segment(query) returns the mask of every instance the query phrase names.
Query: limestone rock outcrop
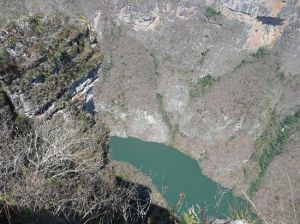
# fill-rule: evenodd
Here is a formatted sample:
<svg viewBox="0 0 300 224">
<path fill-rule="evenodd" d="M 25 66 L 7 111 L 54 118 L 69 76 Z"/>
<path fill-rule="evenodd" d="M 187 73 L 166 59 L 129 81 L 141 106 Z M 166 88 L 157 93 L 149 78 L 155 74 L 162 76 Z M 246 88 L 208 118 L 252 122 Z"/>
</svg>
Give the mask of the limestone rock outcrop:
<svg viewBox="0 0 300 224">
<path fill-rule="evenodd" d="M 91 88 L 98 77 L 98 73 L 102 60 L 102 55 L 98 45 L 95 34 L 84 20 L 76 19 L 60 16 L 48 16 L 44 17 L 36 15 L 34 16 L 21 18 L 15 21 L 8 23 L 5 28 L 1 30 L 0 41 L 1 54 L 0 73 L 1 84 L 9 99 L 17 112 L 31 117 L 45 114 L 50 115 L 63 108 L 69 103 L 76 100 L 86 101 L 86 110 L 93 110 L 93 106 L 90 98 Z"/>
</svg>

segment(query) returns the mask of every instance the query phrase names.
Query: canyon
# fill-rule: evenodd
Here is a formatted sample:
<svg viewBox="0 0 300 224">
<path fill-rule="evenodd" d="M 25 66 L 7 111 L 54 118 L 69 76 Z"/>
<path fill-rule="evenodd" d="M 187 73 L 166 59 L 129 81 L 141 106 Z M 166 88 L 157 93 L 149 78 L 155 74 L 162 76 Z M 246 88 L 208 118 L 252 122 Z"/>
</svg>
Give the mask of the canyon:
<svg viewBox="0 0 300 224">
<path fill-rule="evenodd" d="M 57 12 L 79 17 L 88 22 L 97 35 L 97 39 L 103 56 L 98 76 L 83 80 L 79 85 L 87 102 L 92 98 L 93 102 L 91 108 L 97 112 L 108 126 L 112 135 L 124 137 L 128 136 L 173 146 L 196 160 L 204 174 L 225 187 L 232 188 L 239 194 L 247 193 L 256 179 L 261 179 L 261 185 L 253 194 L 252 199 L 269 223 L 282 223 L 282 218 L 290 217 L 286 223 L 295 223 L 295 218 L 299 217 L 299 166 L 300 162 L 299 147 L 299 127 L 297 118 L 294 123 L 283 123 L 286 118 L 298 116 L 300 97 L 300 1 L 262 0 L 241 1 L 237 0 L 178 1 L 132 1 L 128 0 L 108 1 L 40 1 L 21 1 L 1 2 L 1 10 L 2 23 L 21 14 L 38 12 L 49 13 Z M 261 172 L 260 160 L 263 153 L 284 131 L 288 130 L 286 140 L 280 146 L 282 154 L 271 159 L 265 171 Z M 276 190 L 278 194 L 266 193 L 271 186 Z M 283 185 L 272 186 L 275 183 L 287 183 Z"/>
</svg>

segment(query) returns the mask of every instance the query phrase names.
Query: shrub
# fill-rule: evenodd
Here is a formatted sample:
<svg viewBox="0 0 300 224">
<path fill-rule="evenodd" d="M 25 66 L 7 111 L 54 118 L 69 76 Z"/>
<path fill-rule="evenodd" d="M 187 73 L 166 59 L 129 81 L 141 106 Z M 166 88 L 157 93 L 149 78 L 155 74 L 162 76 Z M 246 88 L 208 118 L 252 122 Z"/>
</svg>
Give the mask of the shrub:
<svg viewBox="0 0 300 224">
<path fill-rule="evenodd" d="M 209 7 L 206 7 L 205 16 L 209 18 L 221 15 L 221 12 L 216 10 L 216 9 L 211 6 L 207 6 Z"/>
<path fill-rule="evenodd" d="M 201 211 L 196 212 L 194 208 L 195 207 L 191 207 L 188 212 L 189 213 L 185 212 L 180 220 L 179 224 L 208 224 L 209 222 L 205 216 L 204 211 L 201 209 L 200 208 Z"/>
<path fill-rule="evenodd" d="M 24 114 L 18 114 L 15 119 L 15 123 L 17 126 L 19 130 L 19 131 L 24 132 L 26 132 L 30 126 L 30 118 L 28 117 Z"/>
<path fill-rule="evenodd" d="M 179 131 L 179 128 L 178 124 L 173 125 L 169 117 L 169 115 L 167 111 L 165 111 L 164 106 L 163 104 L 164 100 L 163 96 L 161 94 L 157 93 L 156 96 L 156 98 L 158 102 L 159 110 L 162 116 L 163 120 L 167 126 L 172 138 L 173 141 L 175 138 L 176 133 Z"/>
<path fill-rule="evenodd" d="M 260 47 L 256 52 L 251 54 L 251 57 L 247 57 L 247 58 L 241 60 L 241 61 L 238 65 L 233 68 L 233 72 L 236 72 L 241 68 L 247 64 L 251 64 L 257 62 L 260 58 L 261 60 L 264 56 L 268 55 L 268 53 L 267 49 Z M 278 77 L 281 79 L 285 78 L 283 73 L 283 78 L 282 76 L 281 78 L 282 74 L 278 74 Z"/>
<path fill-rule="evenodd" d="M 202 65 L 204 63 L 205 59 L 205 58 L 207 55 L 209 51 L 209 49 L 207 49 L 201 52 L 201 57 L 199 61 L 199 64 Z"/>
<path fill-rule="evenodd" d="M 44 24 L 43 25 L 42 17 L 37 15 L 33 17 L 32 16 L 29 20 L 29 23 L 31 27 L 33 32 L 37 35 L 39 36 L 46 32 L 46 28 Z"/>
<path fill-rule="evenodd" d="M 5 66 L 6 62 L 7 64 L 9 60 L 9 54 L 6 49 L 5 50 L 4 48 L 0 50 L 0 66 Z"/>
<path fill-rule="evenodd" d="M 242 220 L 246 222 L 248 224 L 254 224 L 258 223 L 258 221 L 251 212 L 249 208 L 243 209 L 239 209 L 232 207 L 230 209 L 230 217 L 234 220 Z"/>
<path fill-rule="evenodd" d="M 11 35 L 11 37 L 10 35 L 7 39 L 7 46 L 10 48 L 14 47 L 16 43 L 16 38 L 15 37 Z"/>
<path fill-rule="evenodd" d="M 67 121 L 60 116 L 54 118 L 50 121 L 44 121 L 35 126 L 34 130 L 29 129 L 26 133 L 21 133 L 12 126 L 0 121 L 0 223 L 5 216 L 9 223 L 17 223 L 23 218 L 25 210 L 29 217 L 40 213 L 68 219 L 72 223 L 110 223 L 114 220 L 128 220 L 142 217 L 149 204 L 138 200 L 138 193 L 134 184 L 126 185 L 116 181 L 113 171 L 103 156 L 105 150 L 107 152 L 107 144 L 108 133 L 101 123 L 89 128 L 85 128 L 85 123 L 69 116 Z M 17 120 L 25 120 L 24 116 L 18 116 Z M 8 215 L 14 210 L 14 216 Z"/>
<path fill-rule="evenodd" d="M 261 47 L 259 48 L 258 48 L 257 52 L 252 54 L 252 57 L 259 59 L 264 57 L 264 56 L 268 54 L 268 53 L 267 49 L 266 49 L 262 47 Z"/>
<path fill-rule="evenodd" d="M 274 111 L 271 114 L 271 116 L 265 129 L 256 141 L 256 151 L 252 154 L 251 159 L 258 162 L 259 169 L 260 169 L 258 177 L 252 181 L 250 185 L 249 192 L 250 196 L 254 195 L 260 187 L 262 179 L 266 172 L 269 165 L 273 160 L 276 156 L 282 153 L 284 144 L 286 143 L 291 133 L 291 129 L 293 124 L 299 122 L 300 116 L 300 110 L 295 113 L 287 116 L 280 122 L 276 120 L 278 119 Z"/>
<path fill-rule="evenodd" d="M 209 74 L 203 77 L 198 79 L 196 83 L 192 88 L 190 91 L 190 97 L 192 98 L 196 98 L 201 96 L 207 93 L 212 86 L 220 79 L 215 78 Z"/>
</svg>

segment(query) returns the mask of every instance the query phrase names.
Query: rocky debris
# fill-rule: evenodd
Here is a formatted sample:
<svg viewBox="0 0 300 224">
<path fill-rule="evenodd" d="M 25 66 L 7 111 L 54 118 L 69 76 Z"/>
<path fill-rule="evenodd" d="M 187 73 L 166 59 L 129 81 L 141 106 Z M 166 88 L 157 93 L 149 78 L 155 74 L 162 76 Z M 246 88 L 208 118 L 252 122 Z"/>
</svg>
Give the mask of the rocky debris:
<svg viewBox="0 0 300 224">
<path fill-rule="evenodd" d="M 1 38 L 0 47 L 1 51 L 0 60 L 0 77 L 3 88 L 9 97 L 17 112 L 30 116 L 42 115 L 46 112 L 50 114 L 64 107 L 67 102 L 73 100 L 85 100 L 98 76 L 98 71 L 102 62 L 102 57 L 95 35 L 86 22 L 79 19 L 73 19 L 61 16 L 43 16 L 36 15 L 18 19 L 7 24 L 5 28 L 1 30 Z"/>
</svg>

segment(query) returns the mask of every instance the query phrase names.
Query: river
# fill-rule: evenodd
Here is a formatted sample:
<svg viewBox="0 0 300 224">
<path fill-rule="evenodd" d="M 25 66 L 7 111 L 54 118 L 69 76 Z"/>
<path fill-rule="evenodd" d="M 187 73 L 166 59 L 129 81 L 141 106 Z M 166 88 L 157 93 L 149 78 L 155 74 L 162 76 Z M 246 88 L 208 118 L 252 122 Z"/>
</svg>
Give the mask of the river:
<svg viewBox="0 0 300 224">
<path fill-rule="evenodd" d="M 153 183 L 163 195 L 167 201 L 169 206 L 172 207 L 178 202 L 180 193 L 185 193 L 185 198 L 182 207 L 183 212 L 192 205 L 198 205 L 202 208 L 206 208 L 206 214 L 210 216 L 225 216 L 229 214 L 229 208 L 233 206 L 236 207 L 240 207 L 243 202 L 240 198 L 234 197 L 231 190 L 223 188 L 203 174 L 196 161 L 177 150 L 169 146 L 163 144 L 148 142 L 133 138 L 129 138 L 111 137 L 110 144 L 111 155 L 114 160 L 127 162 L 139 169 L 146 175 L 151 177 Z"/>
</svg>

